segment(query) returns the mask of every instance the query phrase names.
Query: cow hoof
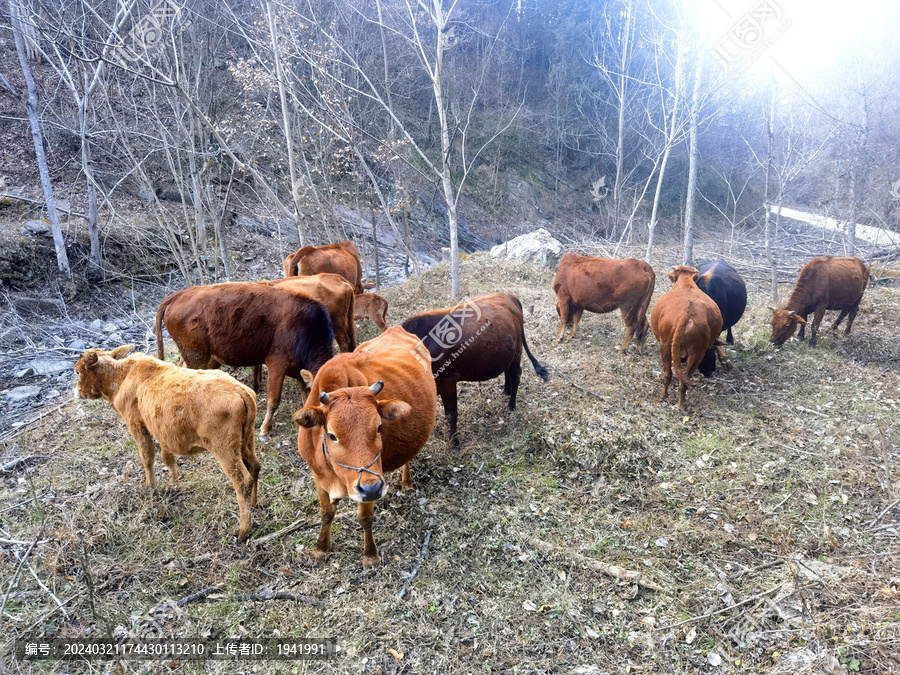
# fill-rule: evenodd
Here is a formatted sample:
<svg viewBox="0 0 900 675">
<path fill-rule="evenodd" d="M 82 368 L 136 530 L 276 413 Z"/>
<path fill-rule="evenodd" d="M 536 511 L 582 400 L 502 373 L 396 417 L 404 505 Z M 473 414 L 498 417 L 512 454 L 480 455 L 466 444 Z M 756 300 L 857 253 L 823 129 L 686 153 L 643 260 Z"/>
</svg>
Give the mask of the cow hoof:
<svg viewBox="0 0 900 675">
<path fill-rule="evenodd" d="M 269 439 L 268 435 L 265 435 L 260 433 L 257 437 L 260 442 L 266 443 L 270 440 Z"/>
<path fill-rule="evenodd" d="M 322 564 L 328 559 L 329 553 L 315 549 L 310 551 L 307 563 L 308 564 L 315 568 L 319 567 Z"/>
<path fill-rule="evenodd" d="M 380 566 L 382 562 L 381 556 L 364 556 L 362 563 L 364 569 L 372 569 Z"/>
</svg>

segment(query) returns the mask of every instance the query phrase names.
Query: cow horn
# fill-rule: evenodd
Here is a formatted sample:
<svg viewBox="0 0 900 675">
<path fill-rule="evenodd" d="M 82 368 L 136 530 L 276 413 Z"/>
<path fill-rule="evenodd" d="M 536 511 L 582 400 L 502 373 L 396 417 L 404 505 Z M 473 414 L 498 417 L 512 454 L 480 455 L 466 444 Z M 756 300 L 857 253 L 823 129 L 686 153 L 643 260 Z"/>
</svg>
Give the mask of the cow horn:
<svg viewBox="0 0 900 675">
<path fill-rule="evenodd" d="M 372 391 L 373 395 L 377 395 L 382 391 L 384 384 L 383 380 L 379 380 L 369 387 L 371 391 Z"/>
<path fill-rule="evenodd" d="M 776 308 L 772 307 L 773 306 L 768 306 L 768 310 L 769 309 L 773 312 L 777 311 Z"/>
<path fill-rule="evenodd" d="M 331 398 L 328 393 L 323 391 L 324 392 L 321 392 L 319 396 L 319 400 L 321 403 L 326 405 L 330 403 Z"/>
</svg>

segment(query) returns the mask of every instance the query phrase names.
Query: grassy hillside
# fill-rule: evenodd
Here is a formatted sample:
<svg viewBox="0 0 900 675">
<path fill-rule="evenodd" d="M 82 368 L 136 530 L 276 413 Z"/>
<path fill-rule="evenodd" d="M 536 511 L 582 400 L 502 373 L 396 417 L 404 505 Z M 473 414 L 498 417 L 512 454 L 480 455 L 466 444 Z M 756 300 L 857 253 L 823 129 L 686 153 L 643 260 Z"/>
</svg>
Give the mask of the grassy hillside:
<svg viewBox="0 0 900 675">
<path fill-rule="evenodd" d="M 900 293 L 892 287 L 869 288 L 850 338 L 823 331 L 816 351 L 793 340 L 777 351 L 768 346 L 768 294 L 751 281 L 749 309 L 735 330 L 734 368 L 689 389 L 685 414 L 677 410 L 675 391 L 661 404 L 658 347 L 651 337 L 642 353 L 617 353 L 625 332 L 619 314 L 585 315 L 575 340 L 558 345 L 551 271 L 476 254 L 462 262 L 465 295 L 502 290 L 517 294 L 525 308 L 528 345 L 554 377 L 543 384 L 525 360 L 517 412 L 508 414 L 501 380 L 460 386 L 461 452 L 450 451 L 441 411 L 432 439 L 411 465 L 417 492 L 399 495 L 400 474 L 390 476 L 392 492 L 377 505 L 374 530 L 385 565 L 370 572 L 361 569 L 362 535 L 350 504 L 339 504 L 331 557 L 319 569 L 305 564 L 318 532 L 319 509 L 312 477 L 298 454 L 291 413 L 302 405 L 296 383 L 288 383 L 269 442 L 258 444 L 262 470 L 254 537 L 261 538 L 299 520 L 297 531 L 259 544 L 238 547 L 235 494 L 210 455 L 181 459 L 181 484 L 146 490 L 135 443 L 112 410 L 103 402 L 75 401 L 17 437 L 19 455 L 48 455 L 48 460 L 4 476 L 0 497 L 4 643 L 1 670 L 12 672 L 88 672 L 84 663 L 22 665 L 10 656 L 11 639 L 27 635 L 78 636 L 334 637 L 341 650 L 331 662 L 131 663 L 120 672 L 525 673 L 900 672 L 898 420 L 900 401 Z M 385 291 L 391 324 L 418 310 L 446 305 L 449 292 L 446 269 L 438 265 L 419 279 Z M 238 597 L 270 590 L 293 593 L 299 601 Z M 206 598 L 174 607 L 170 603 L 212 587 Z M 671 287 L 660 264 L 656 297 Z M 30 549 L 6 541 L 49 540 Z M 375 337 L 371 324 L 361 329 L 361 338 Z M 167 478 L 158 460 L 157 479 Z"/>
</svg>

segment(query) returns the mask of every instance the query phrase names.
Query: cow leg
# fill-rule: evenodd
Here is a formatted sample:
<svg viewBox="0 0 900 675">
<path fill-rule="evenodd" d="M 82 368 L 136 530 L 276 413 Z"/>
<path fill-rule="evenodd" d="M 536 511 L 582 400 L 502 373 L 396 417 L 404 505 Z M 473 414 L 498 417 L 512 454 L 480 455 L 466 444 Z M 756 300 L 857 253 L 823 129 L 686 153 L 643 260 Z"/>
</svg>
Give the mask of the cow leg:
<svg viewBox="0 0 900 675">
<path fill-rule="evenodd" d="M 380 315 L 376 315 L 374 319 L 375 324 L 379 329 L 381 333 L 385 332 L 387 330 L 388 326 L 384 317 Z"/>
<path fill-rule="evenodd" d="M 521 362 L 519 357 L 513 361 L 509 368 L 505 371 L 504 392 L 509 395 L 508 410 L 513 412 L 516 407 L 516 402 L 517 392 L 521 377 Z"/>
<path fill-rule="evenodd" d="M 252 487 L 250 498 L 250 507 L 256 507 L 258 502 L 257 496 L 258 478 L 261 466 L 256 455 L 255 448 L 244 446 L 241 450 L 242 460 L 245 468 L 251 477 Z"/>
<path fill-rule="evenodd" d="M 685 410 L 685 396 L 687 389 L 687 383 L 680 381 L 679 384 L 679 399 L 678 406 L 679 410 Z"/>
<path fill-rule="evenodd" d="M 845 331 L 845 335 L 849 335 L 851 330 L 852 325 L 858 312 L 859 306 L 857 305 L 849 310 L 847 323 Z"/>
<path fill-rule="evenodd" d="M 726 371 L 730 371 L 732 369 L 732 365 L 726 354 L 721 346 L 716 345 L 715 349 L 719 359 Z"/>
<path fill-rule="evenodd" d="M 667 398 L 668 388 L 672 378 L 671 345 L 663 342 L 660 347 L 662 370 L 661 379 L 663 379 L 663 387 L 660 400 L 665 402 Z"/>
<path fill-rule="evenodd" d="M 569 306 L 568 301 L 558 300 L 557 306 L 557 310 L 561 323 L 557 338 L 558 343 L 561 340 L 565 332 L 566 327 L 569 322 Z"/>
<path fill-rule="evenodd" d="M 252 531 L 251 512 L 252 503 L 255 490 L 255 482 L 253 474 L 245 465 L 243 458 L 236 456 L 238 446 L 230 442 L 225 448 L 236 448 L 224 454 L 215 454 L 216 458 L 225 474 L 232 482 L 236 495 L 239 511 L 239 523 L 238 542 L 243 542 L 249 537 Z"/>
<path fill-rule="evenodd" d="M 457 386 L 455 382 L 448 385 L 444 384 L 438 387 L 438 392 L 441 398 L 444 408 L 446 418 L 449 426 L 451 447 L 455 450 L 459 450 L 459 440 L 457 434 L 458 402 L 457 393 Z"/>
<path fill-rule="evenodd" d="M 161 446 L 161 456 L 164 463 L 167 467 L 169 472 L 169 476 L 168 483 L 171 485 L 177 483 L 178 478 L 177 463 L 177 455 L 166 448 Z"/>
<path fill-rule="evenodd" d="M 273 416 L 279 405 L 284 379 L 287 371 L 282 363 L 267 363 L 268 376 L 267 387 L 267 412 L 260 429 L 260 433 L 261 437 L 267 437 L 271 429 Z"/>
<path fill-rule="evenodd" d="M 832 331 L 836 331 L 843 320 L 848 314 L 849 309 L 842 309 L 837 319 L 834 323 L 832 327 Z"/>
<path fill-rule="evenodd" d="M 818 329 L 824 317 L 826 310 L 826 304 L 817 306 L 812 324 L 810 328 L 810 336 L 809 347 L 813 349 L 816 345 L 817 335 Z"/>
<path fill-rule="evenodd" d="M 578 325 L 583 315 L 584 309 L 580 307 L 573 309 L 572 316 L 572 328 L 571 332 L 568 337 L 568 339 L 574 338 Z"/>
<path fill-rule="evenodd" d="M 262 370 L 262 364 L 258 364 L 253 366 L 252 377 L 252 387 L 255 393 L 259 392 L 261 384 Z"/>
<path fill-rule="evenodd" d="M 155 457 L 155 448 L 152 437 L 142 424 L 138 423 L 133 425 L 129 425 L 129 429 L 134 439 L 138 445 L 140 456 L 145 473 L 145 487 L 153 487 L 155 483 L 155 478 L 153 473 Z"/>
<path fill-rule="evenodd" d="M 320 501 L 321 519 L 321 527 L 319 536 L 315 547 L 310 553 L 310 558 L 314 564 L 319 564 L 324 562 L 327 558 L 331 548 L 331 528 L 336 512 L 336 505 L 339 500 L 332 501 L 330 494 L 317 485 L 318 496 Z"/>
<path fill-rule="evenodd" d="M 381 563 L 381 559 L 372 533 L 372 529 L 374 518 L 374 510 L 375 502 L 360 502 L 358 508 L 358 520 L 363 529 L 364 535 L 363 567 L 367 569 L 378 567 Z"/>
<path fill-rule="evenodd" d="M 734 343 L 732 331 L 732 327 L 727 329 L 726 342 L 729 345 L 733 345 Z"/>
<path fill-rule="evenodd" d="M 402 472 L 402 479 L 401 486 L 403 491 L 410 491 L 414 490 L 414 487 L 411 476 L 411 471 L 408 461 L 407 463 L 403 465 Z"/>
<path fill-rule="evenodd" d="M 621 353 L 624 355 L 633 337 L 634 333 L 633 327 L 627 323 L 627 315 L 624 309 L 621 311 L 623 319 L 626 323 L 626 329 L 625 338 L 623 344 L 621 348 Z"/>
</svg>

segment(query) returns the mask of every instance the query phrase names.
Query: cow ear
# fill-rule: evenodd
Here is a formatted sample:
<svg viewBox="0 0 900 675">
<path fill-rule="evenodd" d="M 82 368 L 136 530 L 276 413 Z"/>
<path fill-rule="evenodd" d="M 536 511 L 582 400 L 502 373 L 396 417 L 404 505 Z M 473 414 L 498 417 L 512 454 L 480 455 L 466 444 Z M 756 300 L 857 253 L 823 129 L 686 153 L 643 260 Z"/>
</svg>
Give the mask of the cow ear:
<svg viewBox="0 0 900 675">
<path fill-rule="evenodd" d="M 792 318 L 797 321 L 804 324 L 807 323 L 805 319 L 798 315 L 794 312 L 791 313 L 791 318 Z"/>
<path fill-rule="evenodd" d="M 123 345 L 116 348 L 110 352 L 110 356 L 115 360 L 120 360 L 134 350 L 134 345 Z"/>
<path fill-rule="evenodd" d="M 768 306 L 768 310 L 769 308 L 774 314 L 777 311 L 776 308 L 772 307 L 773 306 Z"/>
<path fill-rule="evenodd" d="M 378 411 L 380 416 L 384 419 L 389 420 L 393 420 L 406 415 L 411 411 L 410 405 L 402 400 L 393 399 L 382 400 L 377 402 Z"/>
<path fill-rule="evenodd" d="M 98 360 L 98 355 L 96 350 L 92 349 L 84 353 L 81 359 L 86 367 L 90 367 L 96 364 Z"/>
<path fill-rule="evenodd" d="M 676 280 L 675 270 L 674 270 L 667 275 L 670 281 L 674 284 Z"/>
<path fill-rule="evenodd" d="M 313 382 L 315 377 L 313 373 L 309 370 L 303 369 L 301 372 L 301 378 L 306 387 L 311 390 Z"/>
<path fill-rule="evenodd" d="M 325 409 L 319 405 L 312 407 L 304 407 L 294 413 L 293 420 L 298 426 L 310 429 L 320 426 L 324 426 L 325 422 Z"/>
<path fill-rule="evenodd" d="M 692 274 L 692 278 L 695 283 L 699 278 L 699 273 L 695 272 Z"/>
</svg>

